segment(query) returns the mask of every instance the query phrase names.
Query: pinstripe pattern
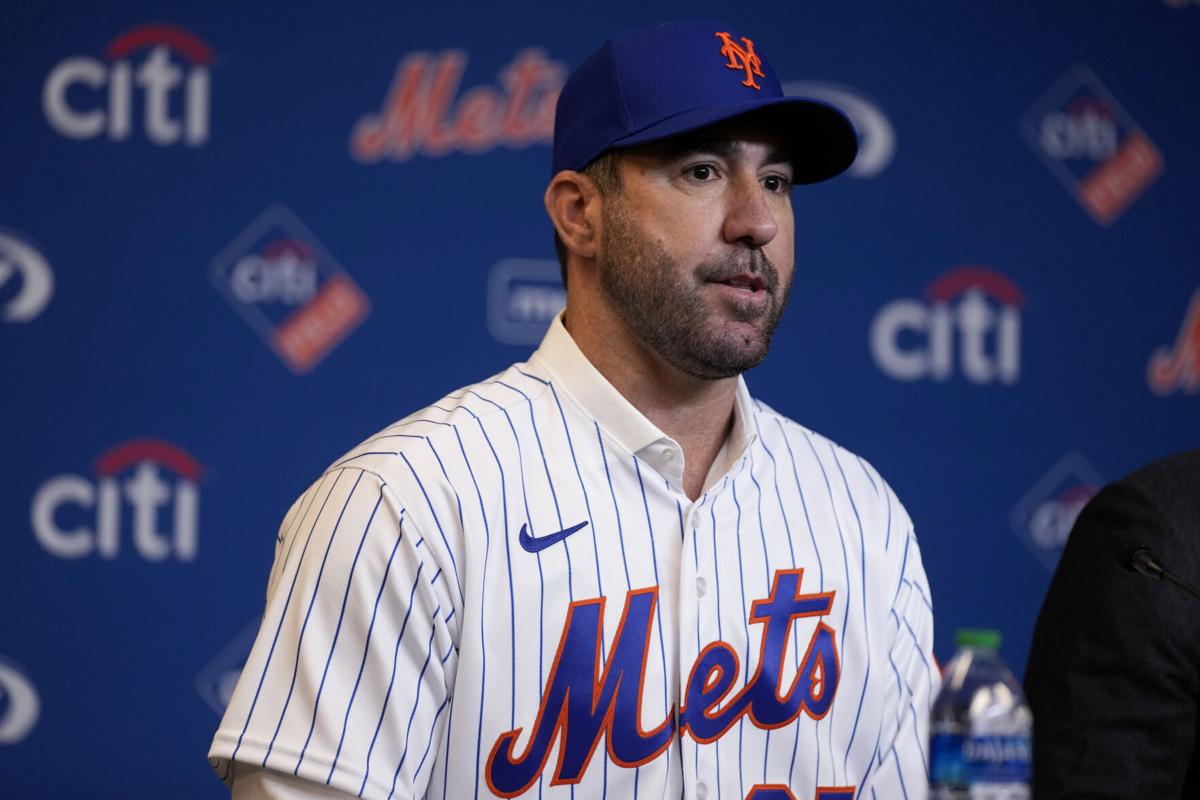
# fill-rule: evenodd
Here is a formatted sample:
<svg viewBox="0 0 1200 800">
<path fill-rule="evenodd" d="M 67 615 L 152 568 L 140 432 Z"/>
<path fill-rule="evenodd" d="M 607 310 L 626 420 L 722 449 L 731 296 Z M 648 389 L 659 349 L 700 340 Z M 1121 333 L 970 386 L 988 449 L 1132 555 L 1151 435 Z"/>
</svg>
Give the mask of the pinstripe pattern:
<svg viewBox="0 0 1200 800">
<path fill-rule="evenodd" d="M 837 692 L 820 720 L 804 712 L 774 731 L 743 715 L 707 745 L 685 733 L 636 769 L 610 763 L 604 734 L 577 783 L 554 783 L 562 737 L 550 741 L 546 763 L 522 797 L 743 798 L 756 783 L 785 783 L 799 799 L 814 796 L 817 786 L 854 785 L 859 797 L 918 798 L 924 795 L 928 707 L 939 680 L 932 658 L 932 604 L 911 522 L 890 488 L 868 463 L 757 402 L 739 386 L 734 432 L 695 503 L 679 490 L 682 453 L 601 380 L 557 323 L 534 358 L 395 423 L 337 461 L 290 509 L 279 532 L 262 629 L 210 750 L 219 775 L 233 759 L 289 773 L 366 798 L 459 798 L 491 796 L 489 758 L 501 735 L 520 727 L 512 754 L 519 757 L 529 745 L 571 604 L 605 596 L 599 646 L 602 670 L 616 639 L 628 591 L 658 586 L 658 600 L 647 630 L 638 719 L 614 716 L 612 725 L 647 731 L 681 709 L 689 675 L 701 650 L 719 640 L 728 644 L 738 663 L 727 701 L 756 675 L 765 623 L 750 621 L 752 603 L 767 600 L 780 570 L 802 570 L 799 593 L 833 592 L 828 614 L 793 619 L 781 666 L 784 692 L 800 669 L 819 621 L 831 629 L 838 662 L 823 674 Z M 538 539 L 586 521 L 587 526 L 539 552 L 526 552 L 516 539 L 523 526 Z M 575 653 L 560 670 L 590 663 L 591 653 Z"/>
</svg>

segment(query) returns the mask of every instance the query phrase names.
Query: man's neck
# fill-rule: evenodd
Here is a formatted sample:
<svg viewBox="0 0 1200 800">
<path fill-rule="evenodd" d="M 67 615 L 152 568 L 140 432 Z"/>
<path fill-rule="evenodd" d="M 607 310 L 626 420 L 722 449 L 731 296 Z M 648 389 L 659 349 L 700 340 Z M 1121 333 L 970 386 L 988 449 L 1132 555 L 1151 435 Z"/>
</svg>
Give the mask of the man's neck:
<svg viewBox="0 0 1200 800">
<path fill-rule="evenodd" d="M 572 310 L 563 321 L 579 349 L 608 382 L 652 423 L 680 445 L 684 455 L 684 491 L 693 501 L 699 497 L 706 477 L 730 432 L 733 424 L 737 378 L 707 380 L 688 375 L 669 364 L 634 337 L 626 327 L 615 320 L 601 319 L 599 315 Z"/>
</svg>

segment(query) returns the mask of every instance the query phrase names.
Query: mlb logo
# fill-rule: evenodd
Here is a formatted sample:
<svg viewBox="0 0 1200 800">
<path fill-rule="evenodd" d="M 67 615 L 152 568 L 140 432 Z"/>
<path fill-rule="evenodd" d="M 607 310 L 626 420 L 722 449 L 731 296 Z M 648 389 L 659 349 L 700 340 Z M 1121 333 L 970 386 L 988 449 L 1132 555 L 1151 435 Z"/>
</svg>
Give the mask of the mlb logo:
<svg viewBox="0 0 1200 800">
<path fill-rule="evenodd" d="M 1193 293 L 1173 346 L 1163 346 L 1156 349 L 1152 355 L 1147 368 L 1147 382 L 1152 392 L 1161 397 L 1169 396 L 1177 391 L 1187 394 L 1197 394 L 1200 390 L 1200 288 Z"/>
<path fill-rule="evenodd" d="M 313 368 L 368 315 L 370 304 L 365 294 L 311 233 L 287 207 L 276 204 L 263 213 L 214 260 L 210 272 L 219 291 L 243 318 L 296 374 L 305 374 Z"/>
<path fill-rule="evenodd" d="M 562 283 L 560 265 L 556 260 L 507 258 L 497 262 L 490 270 L 488 281 L 488 297 L 487 322 L 489 331 L 495 339 L 503 343 L 519 345 L 538 345 L 555 317 L 565 307 L 566 293 Z"/>
<path fill-rule="evenodd" d="M 1163 172 L 1163 159 L 1157 148 L 1087 66 L 1077 65 L 1034 105 L 1023 120 L 1022 129 L 1028 142 L 1055 176 L 1099 224 L 1108 225 L 1128 208 Z"/>
<path fill-rule="evenodd" d="M 1072 528 L 1082 509 L 1105 482 L 1097 470 L 1081 454 L 1073 452 L 1067 454 L 1046 473 L 1014 507 L 1011 518 L 1014 532 L 1050 572 L 1054 571 Z"/>
</svg>

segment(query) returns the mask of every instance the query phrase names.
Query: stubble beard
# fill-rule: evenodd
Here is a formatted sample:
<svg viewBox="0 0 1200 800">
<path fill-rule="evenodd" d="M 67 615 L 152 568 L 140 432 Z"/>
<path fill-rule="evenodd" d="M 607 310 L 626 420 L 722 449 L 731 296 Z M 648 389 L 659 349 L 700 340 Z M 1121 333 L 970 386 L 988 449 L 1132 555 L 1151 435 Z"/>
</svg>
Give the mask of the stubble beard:
<svg viewBox="0 0 1200 800">
<path fill-rule="evenodd" d="M 703 263 L 690 272 L 683 270 L 660 243 L 645 234 L 622 203 L 611 198 L 604 208 L 602 242 L 603 254 L 598 263 L 601 284 L 621 320 L 642 343 L 675 368 L 692 377 L 708 380 L 725 379 L 742 373 L 763 361 L 790 295 L 791 279 L 781 285 L 777 269 L 760 249 L 742 251 L 719 261 Z M 771 302 L 765 311 L 751 303 L 720 302 L 722 313 L 739 322 L 750 323 L 753 333 L 726 330 L 722 320 L 715 316 L 712 297 L 705 297 L 707 283 L 741 273 L 760 273 Z"/>
</svg>

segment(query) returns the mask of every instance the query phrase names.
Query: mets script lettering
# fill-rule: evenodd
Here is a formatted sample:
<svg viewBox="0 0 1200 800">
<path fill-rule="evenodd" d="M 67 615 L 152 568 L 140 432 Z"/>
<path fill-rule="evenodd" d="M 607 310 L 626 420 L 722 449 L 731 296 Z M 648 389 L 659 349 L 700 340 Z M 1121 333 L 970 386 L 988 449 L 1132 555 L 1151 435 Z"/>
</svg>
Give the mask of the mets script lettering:
<svg viewBox="0 0 1200 800">
<path fill-rule="evenodd" d="M 803 713 L 815 721 L 827 715 L 837 691 L 840 669 L 834 629 L 819 621 L 795 675 L 784 675 L 785 657 L 795 619 L 824 616 L 831 610 L 835 592 L 801 594 L 802 569 L 777 570 L 769 597 L 752 602 L 749 623 L 762 626 L 757 670 L 742 689 L 729 696 L 741 669 L 737 652 L 730 644 L 718 640 L 703 649 L 690 670 L 678 715 L 672 707 L 665 718 L 648 729 L 639 715 L 658 594 L 658 586 L 628 592 L 618 628 L 601 671 L 601 629 L 606 597 L 572 602 L 529 738 L 522 752 L 516 752 L 524 727 L 502 733 L 493 746 L 486 764 L 486 781 L 494 794 L 512 798 L 528 790 L 542 774 L 556 741 L 559 749 L 552 785 L 579 783 L 603 735 L 609 759 L 623 767 L 637 767 L 662 755 L 678 731 L 704 743 L 715 741 L 744 717 L 759 728 L 772 729 L 788 725 Z"/>
<path fill-rule="evenodd" d="M 1161 347 L 1154 352 L 1147 370 L 1148 383 L 1152 391 L 1161 396 L 1166 396 L 1178 390 L 1191 395 L 1200 391 L 1200 289 L 1193 296 L 1173 348 Z"/>
<path fill-rule="evenodd" d="M 457 151 L 479 154 L 503 145 L 514 149 L 552 140 L 555 105 L 567 70 L 561 62 L 551 60 L 537 47 L 520 51 L 512 62 L 500 72 L 499 87 L 475 86 L 459 96 L 460 83 L 467 64 L 467 54 L 457 49 L 439 54 L 420 52 L 409 55 L 400 64 L 380 111 L 361 117 L 350 136 L 351 154 L 362 163 L 375 163 L 385 158 L 399 162 L 418 156 L 436 157 Z"/>
<path fill-rule="evenodd" d="M 755 80 L 755 76 L 765 77 L 761 69 L 761 59 L 755 54 L 753 42 L 749 38 L 741 37 L 744 47 L 740 46 L 733 41 L 731 35 L 727 32 L 718 32 L 714 34 L 723 42 L 719 53 L 728 59 L 727 68 L 745 71 L 745 79 L 743 85 L 756 89 L 762 88 Z"/>
</svg>

